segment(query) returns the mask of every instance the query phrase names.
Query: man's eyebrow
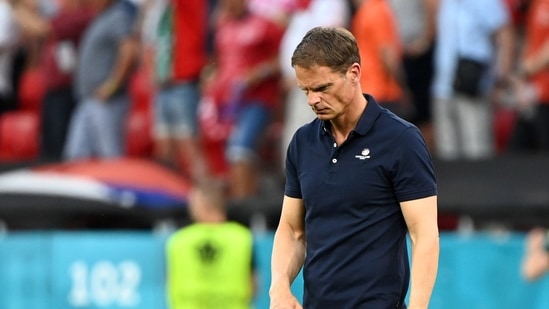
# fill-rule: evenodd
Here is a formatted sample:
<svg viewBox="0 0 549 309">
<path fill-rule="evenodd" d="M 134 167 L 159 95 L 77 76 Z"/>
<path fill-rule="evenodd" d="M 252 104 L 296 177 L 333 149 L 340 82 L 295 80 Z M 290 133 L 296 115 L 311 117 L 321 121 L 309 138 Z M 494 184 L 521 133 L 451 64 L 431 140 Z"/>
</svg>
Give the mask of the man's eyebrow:
<svg viewBox="0 0 549 309">
<path fill-rule="evenodd" d="M 333 83 L 331 82 L 323 84 L 313 87 L 311 87 L 310 90 L 314 92 L 322 91 L 333 85 Z"/>
</svg>

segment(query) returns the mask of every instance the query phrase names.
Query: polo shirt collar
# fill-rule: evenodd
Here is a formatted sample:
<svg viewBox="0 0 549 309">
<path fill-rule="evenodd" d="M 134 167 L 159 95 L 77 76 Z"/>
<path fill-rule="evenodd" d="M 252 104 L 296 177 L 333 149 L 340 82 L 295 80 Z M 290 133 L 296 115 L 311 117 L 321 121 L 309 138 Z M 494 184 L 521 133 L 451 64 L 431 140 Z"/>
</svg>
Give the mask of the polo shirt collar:
<svg viewBox="0 0 549 309">
<path fill-rule="evenodd" d="M 381 113 L 381 108 L 372 96 L 368 94 L 364 94 L 364 96 L 368 102 L 365 109 L 360 118 L 357 125 L 353 131 L 361 135 L 366 135 L 369 130 L 373 127 L 375 121 Z M 323 135 L 328 133 L 328 128 L 330 125 L 329 121 L 323 121 L 320 128 L 321 132 Z"/>
</svg>

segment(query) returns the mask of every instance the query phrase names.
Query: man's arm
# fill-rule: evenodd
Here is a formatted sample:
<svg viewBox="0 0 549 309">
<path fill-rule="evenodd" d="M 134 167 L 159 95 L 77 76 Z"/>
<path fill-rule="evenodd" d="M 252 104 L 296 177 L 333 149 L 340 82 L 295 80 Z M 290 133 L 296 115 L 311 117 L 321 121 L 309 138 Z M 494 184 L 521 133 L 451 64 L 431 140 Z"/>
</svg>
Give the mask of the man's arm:
<svg viewBox="0 0 549 309">
<path fill-rule="evenodd" d="M 436 279 L 438 267 L 439 249 L 439 235 L 437 217 L 437 196 L 433 196 L 401 203 L 401 207 L 409 232 L 412 244 L 411 279 L 411 284 L 409 304 L 408 309 L 427 309 Z"/>
<path fill-rule="evenodd" d="M 34 41 L 40 39 L 45 39 L 49 35 L 51 31 L 51 27 L 48 20 L 41 15 L 36 9 L 28 6 L 23 3 L 21 3 L 14 6 L 14 12 L 15 20 L 24 35 L 28 37 L 29 39 Z"/>
<path fill-rule="evenodd" d="M 515 38 L 513 26 L 509 23 L 508 23 L 497 30 L 494 35 L 494 40 L 496 47 L 497 54 L 496 67 L 496 77 L 498 81 L 505 81 L 509 75 L 511 71 L 513 63 L 514 56 L 514 52 Z"/>
<path fill-rule="evenodd" d="M 525 250 L 523 260 L 521 264 L 521 274 L 524 279 L 531 282 L 537 280 L 549 272 L 549 252 L 547 246 L 548 231 L 544 228 L 533 228 L 528 234 L 525 240 L 526 242 Z"/>
<path fill-rule="evenodd" d="M 549 40 L 547 40 L 542 46 L 537 53 L 526 59 L 521 63 L 521 72 L 524 76 L 528 76 L 536 74 L 541 71 L 547 69 L 549 66 Z"/>
<path fill-rule="evenodd" d="M 412 56 L 416 56 L 422 54 L 432 45 L 434 40 L 436 36 L 436 20 L 438 12 L 439 0 L 422 0 L 425 13 L 425 26 L 422 33 L 418 36 L 407 46 L 405 46 L 405 52 Z"/>
<path fill-rule="evenodd" d="M 270 309 L 281 308 L 302 308 L 298 301 L 291 293 L 291 285 L 299 272 L 304 262 L 306 245 L 304 227 L 304 205 L 301 199 L 292 198 L 284 196 L 281 216 L 279 224 L 275 234 L 271 262 L 271 284 L 269 293 L 271 300 Z"/>
<path fill-rule="evenodd" d="M 117 58 L 110 76 L 107 80 L 103 82 L 97 91 L 96 95 L 100 100 L 104 101 L 111 97 L 130 74 L 130 73 L 137 61 L 139 52 L 139 43 L 136 37 L 131 36 L 121 40 L 119 45 Z"/>
</svg>

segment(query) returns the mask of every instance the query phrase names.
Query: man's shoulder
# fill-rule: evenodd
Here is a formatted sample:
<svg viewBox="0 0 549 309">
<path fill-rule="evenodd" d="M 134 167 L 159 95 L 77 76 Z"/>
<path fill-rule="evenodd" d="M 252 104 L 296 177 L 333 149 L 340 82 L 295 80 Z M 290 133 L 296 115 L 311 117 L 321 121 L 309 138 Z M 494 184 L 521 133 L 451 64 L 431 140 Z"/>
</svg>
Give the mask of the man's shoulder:
<svg viewBox="0 0 549 309">
<path fill-rule="evenodd" d="M 138 8 L 136 4 L 128 0 L 117 0 L 109 9 L 105 14 L 108 16 L 108 20 L 120 22 L 120 21 L 129 22 L 133 22 L 137 17 L 138 12 Z"/>
<path fill-rule="evenodd" d="M 417 130 L 416 126 L 407 120 L 395 114 L 388 110 L 382 110 L 376 122 L 377 125 L 382 126 L 386 130 L 390 128 L 393 132 L 397 133 L 401 133 L 408 130 Z"/>
<path fill-rule="evenodd" d="M 394 147 L 398 146 L 400 148 L 404 145 L 414 145 L 414 147 L 419 144 L 424 143 L 424 139 L 420 130 L 412 123 L 396 115 L 389 111 L 382 111 L 375 120 L 375 122 L 370 130 L 365 134 L 365 138 L 370 140 L 370 142 L 389 147 Z"/>
<path fill-rule="evenodd" d="M 296 130 L 295 134 L 297 135 L 304 136 L 310 136 L 310 134 L 314 134 L 318 133 L 322 125 L 322 121 L 317 118 L 315 118 L 310 121 L 304 124 Z"/>
</svg>

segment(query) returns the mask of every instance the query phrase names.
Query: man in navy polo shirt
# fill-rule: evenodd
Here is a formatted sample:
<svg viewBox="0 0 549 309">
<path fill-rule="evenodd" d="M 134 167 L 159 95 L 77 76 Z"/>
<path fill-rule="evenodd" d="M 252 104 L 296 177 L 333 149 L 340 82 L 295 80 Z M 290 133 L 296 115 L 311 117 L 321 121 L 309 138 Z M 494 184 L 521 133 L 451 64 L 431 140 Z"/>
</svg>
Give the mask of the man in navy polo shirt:
<svg viewBox="0 0 549 309">
<path fill-rule="evenodd" d="M 406 308 L 404 300 L 411 284 L 408 309 L 427 309 L 436 277 L 439 252 L 437 217 L 437 188 L 431 157 L 421 134 L 416 127 L 379 106 L 371 96 L 363 94 L 359 82 L 362 70 L 358 48 L 353 35 L 343 28 L 319 27 L 310 30 L 295 50 L 292 59 L 299 87 L 304 91 L 317 118 L 297 130 L 288 148 L 286 162 L 286 182 L 281 217 L 275 236 L 272 258 L 271 309 L 303 308 L 289 289 L 302 266 L 305 283 L 303 305 L 306 309 Z M 406 236 L 409 232 L 412 246 L 411 267 L 408 258 Z"/>
</svg>

